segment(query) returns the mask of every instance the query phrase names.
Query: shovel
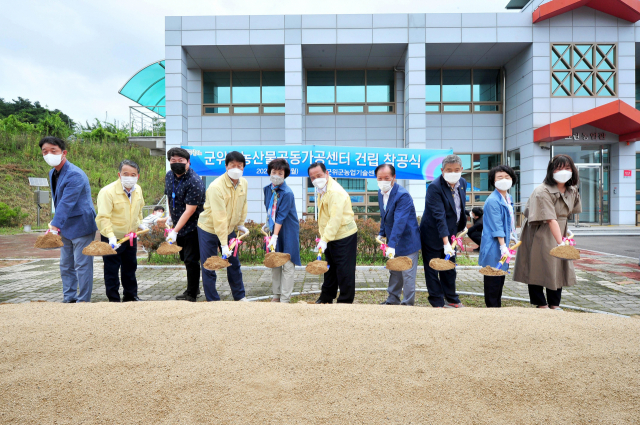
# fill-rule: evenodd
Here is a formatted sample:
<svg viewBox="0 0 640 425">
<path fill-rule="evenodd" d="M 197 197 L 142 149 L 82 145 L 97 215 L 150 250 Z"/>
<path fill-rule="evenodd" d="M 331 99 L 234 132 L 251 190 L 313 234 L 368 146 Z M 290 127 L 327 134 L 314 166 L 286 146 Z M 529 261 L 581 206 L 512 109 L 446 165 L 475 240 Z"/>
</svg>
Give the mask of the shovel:
<svg viewBox="0 0 640 425">
<path fill-rule="evenodd" d="M 62 247 L 64 245 L 60 236 L 59 233 L 53 230 L 51 225 L 49 223 L 49 230 L 43 235 L 38 237 L 34 246 L 35 248 L 44 249 L 54 249 Z"/>
<path fill-rule="evenodd" d="M 455 268 L 455 263 L 450 260 L 451 255 L 447 253 L 445 259 L 438 258 L 434 258 L 430 260 L 429 265 L 432 269 L 439 271 L 444 271 L 451 270 Z M 466 229 L 456 236 L 458 237 L 452 237 L 453 240 L 452 247 L 455 251 L 455 249 L 459 239 L 460 241 L 467 233 L 469 229 Z"/>
<path fill-rule="evenodd" d="M 576 260 L 580 259 L 580 254 L 579 250 L 574 247 L 575 243 L 574 239 L 574 234 L 568 229 L 568 236 L 563 238 L 563 245 L 554 248 L 550 250 L 550 255 L 563 260 Z"/>
<path fill-rule="evenodd" d="M 512 257 L 505 255 L 500 260 L 496 267 L 486 266 L 479 270 L 480 273 L 486 276 L 505 276 L 508 272 L 501 270 L 506 261 L 507 265 Z M 516 249 L 521 245 L 521 241 L 520 241 L 508 249 L 515 252 Z"/>
<path fill-rule="evenodd" d="M 167 255 L 176 254 L 180 252 L 183 248 L 172 242 L 168 242 L 164 241 L 166 242 L 162 242 L 156 251 L 160 255 Z M 165 232 L 165 236 L 172 230 L 169 226 L 166 226 Z"/>
<path fill-rule="evenodd" d="M 405 271 L 411 269 L 413 265 L 411 258 L 404 256 L 396 257 L 396 259 L 392 255 L 386 263 L 386 268 L 391 271 Z M 376 242 L 380 245 L 382 250 L 385 255 L 387 245 L 380 239 L 376 238 Z"/>
<path fill-rule="evenodd" d="M 118 253 L 107 243 L 100 241 L 93 241 L 86 247 L 82 251 L 83 254 L 89 256 L 99 256 L 114 255 Z M 122 244 L 129 241 L 130 236 L 128 235 L 117 241 L 118 244 Z M 149 229 L 145 229 L 136 234 L 136 236 L 139 236 L 149 232 Z"/>
<path fill-rule="evenodd" d="M 203 265 L 204 269 L 216 271 L 223 268 L 229 267 L 231 265 L 227 259 L 227 256 L 223 255 L 221 258 L 215 255 L 208 258 Z M 242 240 L 245 237 L 251 232 L 248 231 L 239 237 L 233 239 L 229 245 L 229 250 L 232 251 Z"/>
<path fill-rule="evenodd" d="M 328 261 L 322 261 L 322 249 L 319 247 L 317 259 L 315 261 L 311 262 L 307 265 L 305 271 L 311 274 L 318 275 L 323 274 L 327 272 L 329 268 Z"/>
<path fill-rule="evenodd" d="M 263 226 L 261 229 L 261 231 L 265 237 L 266 248 L 266 252 L 264 261 L 264 265 L 269 268 L 275 268 L 280 267 L 285 264 L 291 259 L 291 255 L 287 253 L 277 252 L 270 252 L 269 249 L 270 238 L 270 234 L 266 233 Z"/>
</svg>

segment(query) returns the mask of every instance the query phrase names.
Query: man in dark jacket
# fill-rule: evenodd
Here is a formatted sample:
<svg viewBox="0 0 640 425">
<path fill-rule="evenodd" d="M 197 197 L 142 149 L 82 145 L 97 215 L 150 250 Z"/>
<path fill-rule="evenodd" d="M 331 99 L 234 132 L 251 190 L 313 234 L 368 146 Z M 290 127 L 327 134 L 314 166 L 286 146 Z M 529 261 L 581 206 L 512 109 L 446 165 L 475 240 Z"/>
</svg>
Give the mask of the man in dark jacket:
<svg viewBox="0 0 640 425">
<path fill-rule="evenodd" d="M 67 153 L 65 141 L 55 137 L 44 137 L 39 143 L 44 159 L 53 168 L 49 173 L 51 185 L 51 193 L 55 210 L 54 217 L 50 224 L 52 230 L 59 233 L 64 244 L 61 249 L 60 260 L 60 269 L 63 288 L 63 303 L 90 302 L 93 282 L 93 257 L 82 254 L 82 250 L 94 240 L 97 227 L 95 221 L 96 214 L 91 196 L 91 191 L 88 178 L 82 170 L 67 160 Z"/>
<path fill-rule="evenodd" d="M 480 207 L 474 207 L 470 214 L 470 218 L 473 219 L 473 225 L 469 229 L 467 235 L 472 241 L 478 245 L 478 248 L 473 251 L 479 251 L 480 249 L 483 227 L 483 209 Z"/>
<path fill-rule="evenodd" d="M 387 300 L 381 304 L 401 305 L 414 305 L 415 291 L 415 284 L 418 262 L 418 256 L 421 245 L 416 213 L 413 200 L 408 191 L 397 183 L 395 169 L 392 164 L 382 164 L 376 168 L 375 173 L 379 188 L 378 199 L 381 216 L 379 238 L 386 237 L 386 248 L 385 255 L 389 258 L 404 256 L 411 258 L 413 265 L 411 269 L 403 271 L 390 271 L 390 275 Z M 400 297 L 402 291 L 405 295 L 401 303 Z"/>
<path fill-rule="evenodd" d="M 434 258 L 444 258 L 448 254 L 454 262 L 456 253 L 451 244 L 451 237 L 462 231 L 466 226 L 465 204 L 466 198 L 466 181 L 461 177 L 463 168 L 461 159 L 456 155 L 449 155 L 442 161 L 442 175 L 428 185 L 425 203 L 425 208 L 420 225 L 422 252 L 425 269 L 426 284 L 429 292 L 429 302 L 434 307 L 440 307 L 457 308 L 462 307 L 455 288 L 456 270 L 451 270 L 438 272 L 428 266 L 430 260 Z"/>
</svg>

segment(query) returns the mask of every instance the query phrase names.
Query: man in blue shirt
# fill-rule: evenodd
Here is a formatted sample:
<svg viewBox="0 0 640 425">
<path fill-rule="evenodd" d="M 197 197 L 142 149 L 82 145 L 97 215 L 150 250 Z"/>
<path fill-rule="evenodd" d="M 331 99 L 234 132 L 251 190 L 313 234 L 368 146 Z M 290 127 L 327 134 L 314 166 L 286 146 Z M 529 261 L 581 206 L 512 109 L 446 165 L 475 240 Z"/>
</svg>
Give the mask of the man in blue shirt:
<svg viewBox="0 0 640 425">
<path fill-rule="evenodd" d="M 389 258 L 400 256 L 406 256 L 411 259 L 413 264 L 411 269 L 404 271 L 390 271 L 390 276 L 388 290 L 388 299 L 381 304 L 399 305 L 414 305 L 415 295 L 415 284 L 418 262 L 418 257 L 421 246 L 420 235 L 414 203 L 412 198 L 408 191 L 397 183 L 395 168 L 392 164 L 383 164 L 376 167 L 375 174 L 379 188 L 378 199 L 381 216 L 379 238 L 386 237 L 386 248 L 385 255 Z M 403 291 L 404 297 L 401 303 L 400 296 Z"/>
<path fill-rule="evenodd" d="M 168 236 L 166 240 L 181 247 L 180 258 L 184 263 L 187 271 L 187 288 L 183 294 L 175 296 L 177 300 L 184 300 L 195 302 L 200 292 L 200 254 L 197 230 L 197 223 L 205 201 L 205 191 L 204 182 L 190 167 L 190 153 L 183 148 L 171 148 L 166 154 L 172 171 L 167 172 L 165 179 L 165 191 L 168 201 L 171 219 L 175 226 Z M 160 224 L 164 225 L 165 220 L 158 220 Z"/>
<path fill-rule="evenodd" d="M 59 233 L 64 244 L 61 249 L 60 260 L 60 270 L 63 287 L 64 303 L 90 302 L 93 282 L 93 257 L 82 254 L 82 250 L 94 240 L 97 227 L 95 221 L 96 214 L 91 196 L 91 191 L 88 178 L 82 170 L 67 160 L 67 153 L 65 141 L 55 137 L 44 137 L 39 143 L 44 159 L 53 168 L 49 173 L 51 184 L 51 193 L 55 209 L 55 215 L 50 224 L 52 230 Z"/>
</svg>

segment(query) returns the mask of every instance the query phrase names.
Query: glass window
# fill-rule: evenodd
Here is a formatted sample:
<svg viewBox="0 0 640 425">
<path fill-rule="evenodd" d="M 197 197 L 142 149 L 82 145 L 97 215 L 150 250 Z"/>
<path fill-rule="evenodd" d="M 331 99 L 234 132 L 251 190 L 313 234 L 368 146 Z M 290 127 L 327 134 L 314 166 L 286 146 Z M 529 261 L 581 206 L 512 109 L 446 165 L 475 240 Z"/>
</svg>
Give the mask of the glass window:
<svg viewBox="0 0 640 425">
<path fill-rule="evenodd" d="M 262 104 L 273 103 L 285 103 L 285 76 L 284 71 L 262 71 Z M 282 113 L 284 113 L 284 109 L 283 107 Z"/>
<path fill-rule="evenodd" d="M 469 112 L 470 110 L 470 105 L 466 104 L 468 105 L 445 104 L 443 107 L 443 111 L 448 112 Z"/>
<path fill-rule="evenodd" d="M 500 69 L 473 69 L 473 99 L 475 102 L 480 101 L 501 101 L 500 84 Z"/>
<path fill-rule="evenodd" d="M 474 165 L 474 170 L 490 170 L 494 167 L 500 164 L 501 156 L 500 154 L 473 154 Z"/>
<path fill-rule="evenodd" d="M 235 106 L 233 110 L 235 112 L 233 113 L 246 114 L 244 113 L 258 114 L 260 109 L 258 106 L 245 107 L 239 106 Z"/>
<path fill-rule="evenodd" d="M 227 107 L 205 107 L 205 113 L 208 114 L 228 114 L 231 108 Z"/>
<path fill-rule="evenodd" d="M 364 110 L 364 106 L 357 106 L 353 105 L 347 106 L 343 106 L 339 105 L 338 108 L 338 112 L 343 113 L 362 113 Z"/>
<path fill-rule="evenodd" d="M 284 114 L 285 112 L 285 107 L 283 106 L 271 107 L 265 106 L 263 109 L 263 113 L 267 114 L 270 113 L 275 113 Z"/>
<path fill-rule="evenodd" d="M 365 103 L 365 70 L 357 70 L 347 71 L 340 70 L 336 71 L 337 95 L 337 103 Z"/>
<path fill-rule="evenodd" d="M 490 191 L 493 189 L 489 186 L 488 173 L 484 172 L 482 173 L 474 173 L 473 188 L 474 191 Z"/>
<path fill-rule="evenodd" d="M 499 105 L 492 105 L 481 104 L 477 105 L 474 105 L 474 111 L 477 112 L 499 112 L 500 110 Z"/>
<path fill-rule="evenodd" d="M 460 102 L 471 101 L 471 70 L 446 69 L 443 70 L 442 85 L 442 94 L 444 102 Z"/>
<path fill-rule="evenodd" d="M 427 112 L 439 112 L 440 110 L 440 105 L 426 105 L 425 110 Z"/>
<path fill-rule="evenodd" d="M 389 112 L 393 112 L 393 106 L 388 105 L 369 105 L 368 108 L 368 112 L 374 113 Z"/>
<path fill-rule="evenodd" d="M 312 113 L 333 113 L 335 107 L 331 106 L 309 106 L 309 112 Z"/>
<path fill-rule="evenodd" d="M 234 104 L 260 103 L 260 71 L 243 71 L 239 72 L 235 71 L 232 74 L 232 100 Z"/>
<path fill-rule="evenodd" d="M 462 161 L 463 169 L 466 170 L 471 169 L 471 159 L 472 155 L 468 154 L 459 154 L 458 156 L 460 157 Z"/>
<path fill-rule="evenodd" d="M 367 93 L 367 103 L 380 102 L 394 102 L 394 70 L 368 70 L 366 75 L 367 79 L 367 85 L 366 89 Z M 369 107 L 369 112 L 375 112 L 370 109 L 373 107 Z M 392 112 L 390 111 L 374 111 L 377 112 Z"/>
<path fill-rule="evenodd" d="M 227 70 L 226 72 L 206 72 L 203 76 L 203 96 L 205 104 L 226 104 L 230 103 L 230 74 Z"/>
<path fill-rule="evenodd" d="M 640 68 L 636 68 L 635 75 L 635 91 L 636 101 L 640 101 Z"/>
<path fill-rule="evenodd" d="M 335 73 L 332 69 L 331 71 L 307 71 L 307 103 L 334 103 L 335 99 Z"/>
<path fill-rule="evenodd" d="M 426 102 L 441 102 L 441 96 L 440 89 L 441 83 L 440 74 L 441 70 L 426 70 Z"/>
<path fill-rule="evenodd" d="M 336 181 L 348 192 L 352 203 L 352 207 L 357 219 L 364 218 L 370 218 L 379 221 L 380 215 L 377 192 L 378 188 L 376 179 L 363 179 L 337 178 Z M 305 216 L 314 217 L 314 205 L 315 201 L 313 185 L 308 177 L 307 180 L 307 193 L 306 197 L 307 203 Z"/>
</svg>

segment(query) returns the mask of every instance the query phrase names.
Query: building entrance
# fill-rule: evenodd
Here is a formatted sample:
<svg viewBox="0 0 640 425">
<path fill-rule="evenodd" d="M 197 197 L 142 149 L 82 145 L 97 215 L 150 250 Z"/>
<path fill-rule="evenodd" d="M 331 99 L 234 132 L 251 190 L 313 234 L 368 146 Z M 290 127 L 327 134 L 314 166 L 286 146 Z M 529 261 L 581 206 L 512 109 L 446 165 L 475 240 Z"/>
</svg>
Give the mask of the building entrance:
<svg viewBox="0 0 640 425">
<path fill-rule="evenodd" d="M 581 223 L 604 224 L 609 223 L 609 145 L 584 145 L 580 146 L 552 146 L 552 157 L 559 154 L 565 154 L 572 157 L 578 170 L 580 182 L 579 187 L 582 205 L 582 211 L 577 218 Z"/>
</svg>

